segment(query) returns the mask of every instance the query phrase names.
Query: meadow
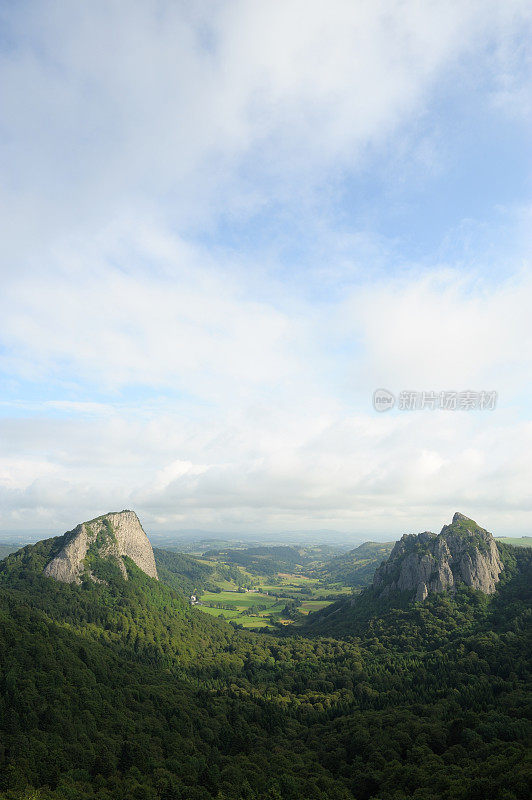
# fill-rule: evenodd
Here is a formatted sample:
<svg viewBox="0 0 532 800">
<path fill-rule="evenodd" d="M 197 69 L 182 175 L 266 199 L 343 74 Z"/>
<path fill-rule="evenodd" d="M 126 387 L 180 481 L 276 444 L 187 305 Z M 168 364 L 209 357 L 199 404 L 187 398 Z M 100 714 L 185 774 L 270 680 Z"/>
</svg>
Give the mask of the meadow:
<svg viewBox="0 0 532 800">
<path fill-rule="evenodd" d="M 523 536 L 521 537 L 495 537 L 497 541 L 514 546 L 519 547 L 532 547 L 532 536 Z"/>
<path fill-rule="evenodd" d="M 297 624 L 302 615 L 306 616 L 329 605 L 332 601 L 319 599 L 322 588 L 317 586 L 318 582 L 301 576 L 291 576 L 284 574 L 275 583 L 269 575 L 268 582 L 254 589 L 242 593 L 235 585 L 229 591 L 226 587 L 228 582 L 224 581 L 223 591 L 205 591 L 200 595 L 198 608 L 209 615 L 223 618 L 246 628 L 272 628 L 277 624 Z M 308 587 L 312 593 L 296 599 L 289 594 L 290 590 L 297 590 L 303 585 Z M 331 593 L 330 588 L 327 593 Z"/>
</svg>

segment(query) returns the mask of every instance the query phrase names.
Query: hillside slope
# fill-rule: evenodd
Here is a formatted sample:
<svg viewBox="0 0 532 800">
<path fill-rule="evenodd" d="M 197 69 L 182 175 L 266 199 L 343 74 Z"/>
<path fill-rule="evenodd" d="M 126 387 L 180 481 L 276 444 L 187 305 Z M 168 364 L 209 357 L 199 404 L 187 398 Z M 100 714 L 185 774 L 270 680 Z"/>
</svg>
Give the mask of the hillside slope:
<svg viewBox="0 0 532 800">
<path fill-rule="evenodd" d="M 208 586 L 213 578 L 215 571 L 214 566 L 200 562 L 192 556 L 159 548 L 153 548 L 154 555 L 159 577 L 162 582 L 187 596 L 194 594 Z"/>
<path fill-rule="evenodd" d="M 234 629 L 187 606 L 179 594 L 147 575 L 126 556 L 127 579 L 110 560 L 104 582 L 63 583 L 42 575 L 58 545 L 54 538 L 20 550 L 0 563 L 0 793 L 1 800 L 104 800 L 130 798 L 141 800 L 301 800 L 354 800 L 422 798 L 426 800 L 471 800 L 487 796 L 525 800 L 529 790 L 524 764 L 528 729 L 525 714 L 530 679 L 526 622 L 530 614 L 530 584 L 525 562 L 529 552 L 522 548 L 520 564 L 509 547 L 503 579 L 495 595 L 485 595 L 466 588 L 453 596 L 431 595 L 424 603 L 374 616 L 359 637 L 346 640 L 319 637 L 258 635 Z"/>
<path fill-rule="evenodd" d="M 388 557 L 394 545 L 393 542 L 366 542 L 344 554 L 335 557 L 328 561 L 318 573 L 321 578 L 332 583 L 339 583 L 357 588 L 369 585 L 372 581 L 375 571 L 382 561 Z"/>
</svg>

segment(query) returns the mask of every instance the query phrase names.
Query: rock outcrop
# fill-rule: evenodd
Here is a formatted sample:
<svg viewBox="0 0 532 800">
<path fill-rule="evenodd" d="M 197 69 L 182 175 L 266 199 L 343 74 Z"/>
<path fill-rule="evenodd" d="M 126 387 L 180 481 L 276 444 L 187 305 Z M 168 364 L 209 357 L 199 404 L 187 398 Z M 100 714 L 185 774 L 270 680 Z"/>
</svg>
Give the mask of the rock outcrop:
<svg viewBox="0 0 532 800">
<path fill-rule="evenodd" d="M 125 578 L 127 578 L 126 568 L 122 557 L 127 556 L 142 570 L 149 576 L 158 579 L 152 547 L 136 514 L 132 511 L 127 511 L 109 513 L 88 522 L 81 523 L 73 530 L 64 534 L 59 551 L 45 567 L 44 574 L 57 580 L 70 583 L 79 583 L 83 574 L 95 579 L 91 571 L 91 560 L 95 558 L 112 559 L 118 566 Z"/>
<path fill-rule="evenodd" d="M 497 546 L 491 534 L 471 520 L 458 512 L 453 515 L 452 523 L 443 527 L 439 535 L 431 532 L 405 535 L 395 545 L 387 561 L 377 568 L 372 585 L 378 596 L 384 597 L 395 591 L 408 592 L 416 601 L 423 601 L 429 593 L 454 592 L 460 583 L 489 594 L 494 592 L 503 566 Z"/>
</svg>

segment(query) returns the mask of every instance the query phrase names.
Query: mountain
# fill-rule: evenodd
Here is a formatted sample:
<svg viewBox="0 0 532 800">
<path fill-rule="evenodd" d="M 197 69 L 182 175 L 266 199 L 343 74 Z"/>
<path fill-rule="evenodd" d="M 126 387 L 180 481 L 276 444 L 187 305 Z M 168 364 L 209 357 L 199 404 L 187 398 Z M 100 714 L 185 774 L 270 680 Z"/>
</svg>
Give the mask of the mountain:
<svg viewBox="0 0 532 800">
<path fill-rule="evenodd" d="M 450 524 L 443 527 L 439 535 L 429 532 L 412 535 L 406 534 L 395 545 L 388 560 L 375 573 L 373 584 L 377 597 L 385 597 L 394 591 L 405 592 L 416 600 L 423 601 L 429 593 L 454 592 L 460 583 L 488 594 L 493 593 L 503 568 L 497 545 L 491 533 L 480 527 L 477 523 L 456 511 Z"/>
<path fill-rule="evenodd" d="M 347 634 L 333 635 L 330 624 L 322 638 L 312 628 L 261 633 L 239 630 L 192 607 L 164 581 L 163 569 L 154 581 L 129 556 L 107 556 L 105 548 L 89 559 L 89 568 L 106 577 L 68 582 L 48 578 L 43 572 L 67 544 L 62 536 L 25 547 L 0 562 L 0 800 L 281 800 L 407 800 L 479 800 L 486 797 L 526 800 L 531 796 L 525 756 L 531 731 L 526 709 L 530 707 L 529 633 L 532 549 L 501 545 L 504 568 L 494 594 L 484 594 L 462 585 L 454 593 L 430 594 L 423 603 L 407 603 L 375 611 L 368 624 L 357 629 L 348 618 Z M 192 565 L 187 562 L 167 562 L 180 581 Z M 356 598 L 347 598 L 344 607 L 356 612 L 355 604 L 374 592 L 371 586 Z"/>
<path fill-rule="evenodd" d="M 122 557 L 128 557 L 144 572 L 149 576 L 157 579 L 157 571 L 152 547 L 135 512 L 128 510 L 120 512 L 111 512 L 79 525 L 74 529 L 64 534 L 57 542 L 58 551 L 44 568 L 44 575 L 66 583 L 80 583 L 83 576 L 96 580 L 101 579 L 96 573 L 101 561 L 109 561 L 117 567 L 126 579 L 128 574 Z"/>
<path fill-rule="evenodd" d="M 413 615 L 416 604 L 431 614 L 438 604 L 431 601 L 435 598 L 454 598 L 459 606 L 469 611 L 471 605 L 482 604 L 495 595 L 495 603 L 501 604 L 508 591 L 506 584 L 515 585 L 518 575 L 529 573 L 532 549 L 495 542 L 492 534 L 462 514 L 456 511 L 450 525 L 444 525 L 439 535 L 428 531 L 416 535 L 408 534 L 395 543 L 387 561 L 381 564 L 375 572 L 372 584 L 367 586 L 356 597 L 344 597 L 308 617 L 307 626 L 313 634 L 346 637 L 369 635 L 369 631 L 390 615 Z M 391 627 L 401 625 L 395 617 Z M 430 644 L 430 635 L 425 643 Z M 504 585 L 506 594 L 501 592 Z"/>
<path fill-rule="evenodd" d="M 346 585 L 359 588 L 370 584 L 376 569 L 384 559 L 388 557 L 394 545 L 394 542 L 373 542 L 369 541 L 362 544 L 346 553 L 337 556 L 328 561 L 318 573 L 321 578 L 332 583 L 342 583 Z"/>
</svg>

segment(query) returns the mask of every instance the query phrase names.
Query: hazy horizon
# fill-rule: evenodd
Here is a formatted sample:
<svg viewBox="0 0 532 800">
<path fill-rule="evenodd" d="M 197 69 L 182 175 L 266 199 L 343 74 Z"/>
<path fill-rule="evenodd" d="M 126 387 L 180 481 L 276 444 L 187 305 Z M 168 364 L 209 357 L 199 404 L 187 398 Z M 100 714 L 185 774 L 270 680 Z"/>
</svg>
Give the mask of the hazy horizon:
<svg viewBox="0 0 532 800">
<path fill-rule="evenodd" d="M 379 542 L 396 541 L 405 533 L 418 533 L 422 530 L 406 529 L 399 531 L 384 531 L 365 532 L 330 530 L 254 531 L 229 531 L 201 529 L 169 529 L 151 528 L 145 531 L 153 544 L 173 542 L 174 544 L 207 541 L 222 541 L 263 544 L 268 543 L 279 545 L 302 544 L 300 545 L 325 544 L 354 547 L 369 540 Z M 30 530 L 15 529 L 9 530 L 0 530 L 0 544 L 24 543 L 30 544 L 45 538 L 61 535 L 76 526 L 72 524 L 69 528 L 58 530 L 52 529 Z M 517 534 L 512 531 L 503 532 L 490 530 L 496 538 L 516 537 L 521 538 L 532 534 Z M 443 525 L 452 521 L 450 517 L 439 526 L 424 529 L 439 533 Z"/>
</svg>

